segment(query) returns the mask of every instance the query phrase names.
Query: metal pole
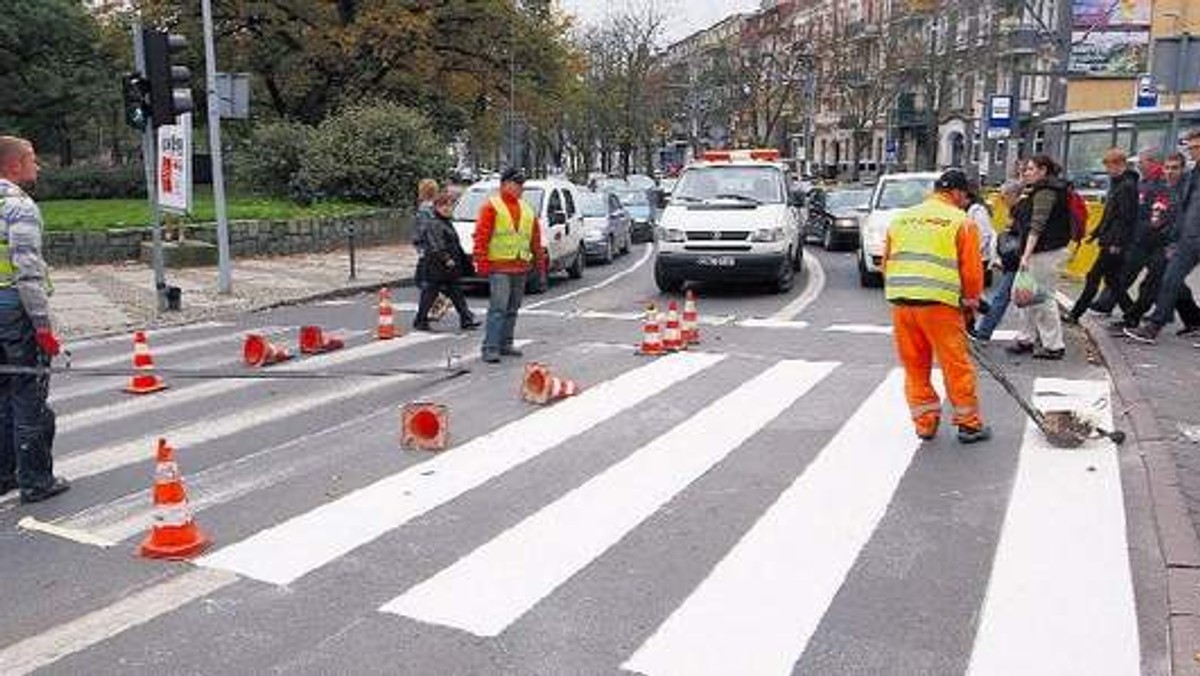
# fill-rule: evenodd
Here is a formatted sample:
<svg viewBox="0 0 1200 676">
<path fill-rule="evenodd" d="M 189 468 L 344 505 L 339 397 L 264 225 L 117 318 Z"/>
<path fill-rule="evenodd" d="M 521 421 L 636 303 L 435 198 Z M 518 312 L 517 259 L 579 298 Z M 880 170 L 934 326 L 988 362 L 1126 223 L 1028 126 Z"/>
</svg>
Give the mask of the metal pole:
<svg viewBox="0 0 1200 676">
<path fill-rule="evenodd" d="M 202 0 L 204 40 L 205 44 L 209 139 L 213 190 L 217 228 L 218 260 L 218 293 L 226 295 L 231 293 L 231 268 L 228 224 L 226 208 L 220 127 L 220 104 L 216 78 L 216 62 L 215 45 L 211 5 L 211 0 Z"/>
<path fill-rule="evenodd" d="M 142 152 L 151 222 L 152 240 L 152 259 L 156 313 L 167 310 L 166 288 L 162 244 L 161 212 L 157 192 L 156 159 L 157 155 L 157 135 L 152 120 L 148 120 L 146 127 L 143 131 Z M 145 54 L 142 39 L 142 27 L 140 21 L 135 19 L 131 28 L 133 36 L 135 65 L 138 72 L 144 74 L 146 69 Z"/>
<path fill-rule="evenodd" d="M 1184 85 L 1184 60 L 1188 52 L 1189 32 L 1184 31 L 1180 36 L 1175 64 L 1175 73 L 1173 89 L 1173 106 L 1168 141 L 1170 145 L 1169 152 L 1173 152 L 1178 149 L 1180 120 L 1180 112 L 1182 96 L 1182 92 Z"/>
</svg>

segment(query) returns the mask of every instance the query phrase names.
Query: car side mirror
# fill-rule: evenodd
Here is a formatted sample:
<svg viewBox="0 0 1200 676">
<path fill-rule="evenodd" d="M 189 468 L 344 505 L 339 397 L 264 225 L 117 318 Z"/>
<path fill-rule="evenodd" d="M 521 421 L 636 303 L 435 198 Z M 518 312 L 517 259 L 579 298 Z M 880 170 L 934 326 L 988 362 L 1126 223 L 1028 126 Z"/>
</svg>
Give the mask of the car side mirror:
<svg viewBox="0 0 1200 676">
<path fill-rule="evenodd" d="M 562 211 L 555 211 L 549 213 L 549 221 L 550 225 L 564 225 L 567 221 L 566 213 Z"/>
</svg>

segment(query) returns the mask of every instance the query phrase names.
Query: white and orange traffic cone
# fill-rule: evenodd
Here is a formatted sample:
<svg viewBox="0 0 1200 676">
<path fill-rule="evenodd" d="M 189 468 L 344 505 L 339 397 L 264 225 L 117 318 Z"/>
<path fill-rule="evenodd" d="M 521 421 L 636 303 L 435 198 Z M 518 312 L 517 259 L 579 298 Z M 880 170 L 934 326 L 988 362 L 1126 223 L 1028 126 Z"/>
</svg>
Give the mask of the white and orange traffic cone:
<svg viewBox="0 0 1200 676">
<path fill-rule="evenodd" d="M 685 345 L 697 344 L 700 342 L 699 319 L 694 293 L 689 288 L 686 292 L 685 300 L 681 320 L 681 327 L 682 339 Z"/>
<path fill-rule="evenodd" d="M 638 354 L 650 356 L 657 356 L 664 353 L 659 316 L 653 303 L 647 306 L 644 320 L 642 341 L 637 350 Z"/>
<path fill-rule="evenodd" d="M 405 448 L 436 451 L 443 450 L 446 446 L 448 438 L 448 410 L 446 406 L 427 402 L 413 402 L 401 407 L 401 445 Z"/>
<path fill-rule="evenodd" d="M 258 367 L 270 365 L 291 359 L 292 355 L 284 348 L 271 343 L 264 335 L 253 333 L 246 336 L 243 349 L 243 356 L 244 362 L 247 366 Z"/>
<path fill-rule="evenodd" d="M 577 383 L 572 380 L 552 375 L 548 367 L 538 362 L 531 362 L 526 365 L 522 382 L 521 395 L 525 401 L 542 405 L 577 394 L 580 389 Z"/>
<path fill-rule="evenodd" d="M 164 390 L 167 386 L 160 377 L 153 373 L 154 363 L 149 348 L 145 331 L 135 331 L 134 336 L 133 366 L 139 372 L 132 376 L 130 381 L 125 390 L 130 393 L 139 394 L 146 394 Z"/>
<path fill-rule="evenodd" d="M 381 340 L 391 339 L 397 337 L 397 333 L 394 318 L 394 311 L 391 301 L 390 290 L 386 287 L 381 287 L 379 294 L 379 313 L 377 333 L 377 338 Z"/>
<path fill-rule="evenodd" d="M 669 352 L 674 352 L 686 349 L 686 344 L 683 340 L 678 311 L 678 306 L 675 300 L 669 302 L 664 334 L 662 342 L 665 350 Z"/>
<path fill-rule="evenodd" d="M 160 438 L 157 443 L 155 480 L 153 494 L 155 509 L 154 522 L 150 532 L 139 548 L 139 553 L 142 557 L 165 559 L 188 559 L 200 553 L 211 544 L 211 540 L 195 523 L 187 503 L 186 491 L 172 449 L 165 439 Z"/>
<path fill-rule="evenodd" d="M 319 326 L 309 325 L 301 327 L 299 337 L 299 351 L 303 354 L 318 354 L 342 348 L 345 344 L 340 338 L 326 335 Z"/>
</svg>

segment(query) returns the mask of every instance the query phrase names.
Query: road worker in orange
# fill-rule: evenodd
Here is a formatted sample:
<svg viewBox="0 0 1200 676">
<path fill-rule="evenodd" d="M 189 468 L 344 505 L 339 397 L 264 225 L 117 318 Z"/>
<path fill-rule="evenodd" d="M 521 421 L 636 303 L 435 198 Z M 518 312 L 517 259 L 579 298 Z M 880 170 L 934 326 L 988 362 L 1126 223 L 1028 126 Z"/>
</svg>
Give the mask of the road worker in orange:
<svg viewBox="0 0 1200 676">
<path fill-rule="evenodd" d="M 942 369 L 946 387 L 953 409 L 953 422 L 958 428 L 957 438 L 962 444 L 988 440 L 992 433 L 980 417 L 975 376 L 964 328 L 964 310 L 969 314 L 978 309 L 983 283 L 978 231 L 963 209 L 970 204 L 968 179 L 961 170 L 950 169 L 936 180 L 933 193 L 922 203 L 898 214 L 888 229 L 884 261 L 886 298 L 893 306 L 894 337 L 899 357 L 906 371 L 905 393 L 919 438 L 929 441 L 936 436 L 941 417 L 941 402 L 931 383 L 931 370 L 935 356 Z"/>
</svg>

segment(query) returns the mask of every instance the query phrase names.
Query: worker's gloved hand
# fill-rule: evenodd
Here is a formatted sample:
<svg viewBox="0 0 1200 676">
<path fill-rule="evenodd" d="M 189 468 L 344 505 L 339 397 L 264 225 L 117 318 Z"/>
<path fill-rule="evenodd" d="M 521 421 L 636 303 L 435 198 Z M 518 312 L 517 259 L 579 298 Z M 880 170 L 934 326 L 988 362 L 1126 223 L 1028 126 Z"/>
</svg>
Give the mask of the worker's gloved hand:
<svg viewBox="0 0 1200 676">
<path fill-rule="evenodd" d="M 35 333 L 35 339 L 38 345 L 44 353 L 50 357 L 57 356 L 61 350 L 61 345 L 58 338 L 50 328 L 38 328 Z"/>
</svg>

